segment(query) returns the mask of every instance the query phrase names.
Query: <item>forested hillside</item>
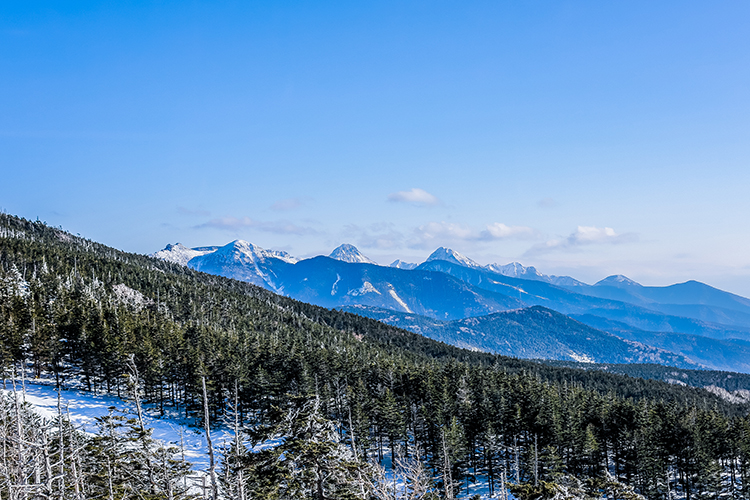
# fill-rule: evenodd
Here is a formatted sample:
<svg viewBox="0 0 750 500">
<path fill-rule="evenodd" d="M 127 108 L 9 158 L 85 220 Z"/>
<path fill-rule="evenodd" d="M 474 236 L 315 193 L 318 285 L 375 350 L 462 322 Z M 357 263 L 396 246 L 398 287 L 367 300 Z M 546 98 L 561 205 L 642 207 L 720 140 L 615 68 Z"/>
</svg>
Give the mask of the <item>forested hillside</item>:
<svg viewBox="0 0 750 500">
<path fill-rule="evenodd" d="M 6 377 L 22 362 L 66 385 L 79 379 L 88 389 L 126 395 L 132 390 L 127 375 L 138 372 L 138 386 L 146 401 L 163 409 L 175 410 L 199 424 L 236 421 L 242 432 L 223 466 L 224 482 L 216 487 L 225 498 L 377 498 L 377 474 L 367 465 L 367 458 L 387 464 L 398 455 L 422 462 L 437 494 L 449 498 L 460 494 L 475 481 L 487 481 L 491 492 L 510 482 L 519 496 L 532 498 L 535 492 L 553 492 L 574 482 L 593 496 L 629 484 L 648 498 L 667 498 L 671 491 L 687 498 L 750 498 L 750 420 L 746 409 L 700 389 L 600 372 L 557 367 L 455 348 L 366 318 L 296 302 L 246 283 L 209 275 L 147 257 L 124 253 L 38 223 L 0 214 L 0 352 Z M 270 438 L 282 438 L 278 447 L 250 454 L 251 445 Z M 8 499 L 12 485 L 7 475 L 0 479 L 0 495 Z M 152 498 L 169 498 L 168 490 L 151 486 Z M 92 477 L 107 476 L 90 464 Z M 131 498 L 126 488 L 112 498 Z M 36 480 L 46 482 L 44 470 Z"/>
<path fill-rule="evenodd" d="M 609 363 L 657 363 L 685 368 L 698 368 L 699 366 L 683 356 L 642 343 L 623 339 L 605 331 L 598 330 L 554 311 L 540 306 L 518 309 L 472 318 L 450 321 L 442 321 L 418 315 L 364 306 L 349 306 L 341 310 L 365 316 L 424 335 L 430 338 L 465 348 L 528 359 L 532 358 Z"/>
</svg>

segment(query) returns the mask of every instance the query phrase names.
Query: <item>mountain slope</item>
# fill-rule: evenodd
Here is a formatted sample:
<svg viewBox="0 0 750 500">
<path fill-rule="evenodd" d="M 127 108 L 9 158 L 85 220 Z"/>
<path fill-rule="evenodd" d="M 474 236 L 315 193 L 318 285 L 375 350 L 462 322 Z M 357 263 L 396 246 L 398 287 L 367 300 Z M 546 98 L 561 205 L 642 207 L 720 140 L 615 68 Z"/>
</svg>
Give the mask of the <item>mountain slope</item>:
<svg viewBox="0 0 750 500">
<path fill-rule="evenodd" d="M 151 255 L 154 257 L 163 260 L 186 266 L 192 258 L 214 252 L 218 247 L 187 248 L 179 242 L 175 244 L 169 244 L 163 249 Z"/>
<path fill-rule="evenodd" d="M 446 322 L 538 305 L 564 314 L 597 317 L 623 323 L 634 331 L 653 332 L 649 334 L 614 334 L 686 356 L 698 363 L 720 369 L 746 370 L 745 345 L 728 339 L 750 339 L 750 315 L 742 310 L 746 299 L 694 282 L 662 288 L 642 286 L 623 276 L 611 276 L 594 285 L 557 286 L 541 279 L 530 280 L 510 277 L 493 271 L 447 248 L 440 248 L 414 270 L 365 263 L 368 259 L 351 245 L 343 245 L 331 253 L 339 259 L 320 257 L 298 261 L 282 252 L 269 251 L 239 240 L 219 248 L 191 249 L 200 253 L 188 261 L 188 266 L 198 270 L 246 281 L 299 300 L 326 307 L 366 306 L 416 314 Z M 538 356 L 565 356 L 562 345 L 544 344 L 535 347 Z M 174 246 L 161 252 L 175 256 L 170 260 L 177 261 L 190 255 L 183 246 Z M 440 339 L 468 346 L 477 347 L 442 330 Z M 523 351 L 506 348 L 497 352 L 523 356 Z M 532 269 L 521 266 L 505 272 L 525 273 Z M 571 355 L 579 355 L 576 347 L 568 346 Z M 690 300 L 702 301 L 706 304 L 681 304 Z M 655 299 L 672 300 L 679 303 L 658 303 Z M 493 323 L 482 324 L 485 335 Z M 511 337 L 522 344 L 513 348 L 523 348 L 524 339 Z M 713 342 L 706 338 L 728 340 L 724 342 Z M 620 351 L 618 362 L 626 359 Z M 492 345 L 483 349 L 497 350 Z"/>
<path fill-rule="evenodd" d="M 413 313 L 450 320 L 520 307 L 522 303 L 508 296 L 479 289 L 443 273 L 415 271 L 365 264 L 352 264 L 321 256 L 301 261 L 294 265 L 278 268 L 277 275 L 284 285 L 278 288 L 279 292 L 299 300 L 326 307 L 338 307 L 357 304 Z"/>
<path fill-rule="evenodd" d="M 364 255 L 354 246 L 350 244 L 342 244 L 331 252 L 329 256 L 330 258 L 344 262 L 353 263 L 360 263 L 377 265 L 377 263 Z"/>
<path fill-rule="evenodd" d="M 276 268 L 294 264 L 297 260 L 284 252 L 269 251 L 242 240 L 236 240 L 211 252 L 194 257 L 187 262 L 190 268 L 207 273 L 231 277 L 273 290 L 281 286 L 277 277 Z"/>
<path fill-rule="evenodd" d="M 655 304 L 686 305 L 699 305 L 750 314 L 750 299 L 717 289 L 708 285 L 693 280 L 664 287 L 655 287 L 643 286 L 623 276 L 610 276 L 592 286 L 587 285 L 574 290 L 579 293 L 597 297 L 625 301 L 633 304 L 651 307 Z"/>
<path fill-rule="evenodd" d="M 607 363 L 656 363 L 695 369 L 698 365 L 685 357 L 666 350 L 654 348 L 637 341 L 625 340 L 609 333 L 593 328 L 554 311 L 538 306 L 446 322 L 414 315 L 354 305 L 343 310 L 369 317 L 460 347 L 528 359 L 555 359 Z"/>
<path fill-rule="evenodd" d="M 482 289 L 505 294 L 515 298 L 527 305 L 541 305 L 565 314 L 590 314 L 616 320 L 644 330 L 668 332 L 678 332 L 720 338 L 750 339 L 750 326 L 740 326 L 714 323 L 691 317 L 672 316 L 643 306 L 609 298 L 604 298 L 579 292 L 587 287 L 560 287 L 542 281 L 522 280 L 493 273 L 485 269 L 471 268 L 446 261 L 434 260 L 420 265 L 417 269 L 443 272 Z M 703 308 L 684 307 L 683 313 L 693 316 L 707 315 L 706 310 L 710 305 Z M 712 317 L 721 317 L 721 310 L 711 309 Z M 733 318 L 739 318 L 741 313 L 737 313 Z"/>
<path fill-rule="evenodd" d="M 703 336 L 678 333 L 645 331 L 620 322 L 592 315 L 572 315 L 574 319 L 598 329 L 609 332 L 622 338 L 635 341 L 683 355 L 697 363 L 715 370 L 720 370 L 750 373 L 750 342 L 736 339 L 716 339 Z"/>
</svg>

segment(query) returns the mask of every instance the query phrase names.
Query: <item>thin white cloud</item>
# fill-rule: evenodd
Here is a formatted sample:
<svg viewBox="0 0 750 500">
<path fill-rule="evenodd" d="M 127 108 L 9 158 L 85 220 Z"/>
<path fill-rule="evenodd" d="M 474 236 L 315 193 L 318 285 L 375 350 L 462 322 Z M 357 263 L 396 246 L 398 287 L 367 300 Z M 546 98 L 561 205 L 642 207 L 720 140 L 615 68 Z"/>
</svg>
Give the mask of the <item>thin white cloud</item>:
<svg viewBox="0 0 750 500">
<path fill-rule="evenodd" d="M 413 237 L 408 246 L 414 248 L 423 248 L 454 241 L 477 240 L 478 233 L 467 226 L 462 224 L 443 222 L 430 222 L 418 227 L 414 230 Z"/>
<path fill-rule="evenodd" d="M 308 227 L 300 226 L 288 221 L 260 221 L 247 217 L 238 218 L 229 216 L 231 217 L 216 218 L 194 227 L 199 229 L 210 228 L 231 231 L 237 231 L 243 229 L 255 229 L 260 231 L 278 234 L 293 234 L 300 235 L 317 233 L 314 229 Z"/>
<path fill-rule="evenodd" d="M 408 191 L 400 191 L 393 193 L 388 196 L 388 201 L 393 202 L 399 202 L 408 203 L 417 206 L 436 206 L 441 204 L 441 201 L 433 195 L 419 188 L 413 188 Z"/>
<path fill-rule="evenodd" d="M 508 226 L 502 223 L 496 222 L 487 226 L 486 230 L 481 233 L 484 239 L 495 239 L 518 238 L 531 238 L 536 235 L 536 231 L 529 227 L 521 226 Z"/>
<path fill-rule="evenodd" d="M 507 239 L 523 239 L 534 238 L 537 232 L 531 228 L 523 226 L 510 226 L 497 222 L 486 226 L 484 230 L 479 231 L 463 224 L 441 221 L 443 222 L 430 222 L 414 229 L 413 236 L 408 245 L 413 248 L 424 248 L 456 242 L 470 242 L 491 241 Z"/>
<path fill-rule="evenodd" d="M 438 222 L 432 221 L 405 232 L 398 228 L 392 223 L 378 223 L 365 226 L 353 225 L 346 226 L 342 232 L 342 238 L 355 241 L 359 247 L 389 250 L 402 248 L 427 249 L 445 245 L 464 243 L 479 243 L 510 239 L 529 239 L 538 237 L 538 232 L 529 227 L 519 226 L 510 226 L 497 222 L 486 226 L 485 229 L 479 230 L 465 224 L 444 221 Z"/>
<path fill-rule="evenodd" d="M 552 239 L 540 244 L 535 245 L 525 252 L 525 256 L 537 255 L 549 252 L 563 250 L 573 250 L 579 247 L 587 245 L 616 244 L 628 243 L 637 240 L 637 235 L 633 233 L 616 233 L 611 227 L 605 227 L 601 228 L 594 226 L 578 226 L 577 229 L 566 238 L 560 239 Z"/>
</svg>

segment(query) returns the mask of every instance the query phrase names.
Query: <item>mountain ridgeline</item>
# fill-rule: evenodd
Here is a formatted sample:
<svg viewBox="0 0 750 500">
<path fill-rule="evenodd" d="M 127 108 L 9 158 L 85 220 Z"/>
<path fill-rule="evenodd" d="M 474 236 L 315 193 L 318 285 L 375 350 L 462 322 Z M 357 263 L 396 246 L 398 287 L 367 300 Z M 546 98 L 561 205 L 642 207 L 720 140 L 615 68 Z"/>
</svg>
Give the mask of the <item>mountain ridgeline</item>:
<svg viewBox="0 0 750 500">
<path fill-rule="evenodd" d="M 750 309 L 750 300 L 694 281 L 665 287 L 644 287 L 623 276 L 611 276 L 591 286 L 566 276 L 547 276 L 517 263 L 481 265 L 451 249 L 439 248 L 424 262 L 418 265 L 396 261 L 389 267 L 377 265 L 351 245 L 342 245 L 327 256 L 298 260 L 282 252 L 269 251 L 239 240 L 222 247 L 186 248 L 180 245 L 171 245 L 153 256 L 199 270 L 249 282 L 298 300 L 330 308 L 342 308 L 371 316 L 382 309 L 394 314 L 377 313 L 378 319 L 456 345 L 522 357 L 614 363 L 645 361 L 678 366 L 750 372 Z M 501 327 L 499 313 L 540 306 L 571 317 L 601 332 L 589 335 L 587 344 L 561 333 L 566 323 L 561 320 L 534 325 L 534 342 L 527 341 L 530 330 L 511 338 L 508 330 Z M 428 323 L 435 319 L 431 328 L 418 327 L 415 322 Z M 416 320 L 403 322 L 404 315 Z"/>
<path fill-rule="evenodd" d="M 369 476 L 364 462 L 383 462 L 398 454 L 423 464 L 431 488 L 442 496 L 464 495 L 475 481 L 485 481 L 491 494 L 511 482 L 519 498 L 537 498 L 539 488 L 556 490 L 575 481 L 600 495 L 607 488 L 619 498 L 637 498 L 632 489 L 652 500 L 674 493 L 682 497 L 750 496 L 750 419 L 747 405 L 735 403 L 699 388 L 593 370 L 554 366 L 455 347 L 366 317 L 300 302 L 248 283 L 208 274 L 158 259 L 125 253 L 45 225 L 1 214 L 0 221 L 0 359 L 6 374 L 22 363 L 67 385 L 79 379 L 86 388 L 117 394 L 128 391 L 126 374 L 137 368 L 145 400 L 154 407 L 176 411 L 199 424 L 237 421 L 236 428 L 253 429 L 237 438 L 220 473 L 226 492 L 233 492 L 241 482 L 250 498 L 332 498 L 346 490 L 346 498 L 383 498 L 351 486 Z M 563 321 L 553 311 L 533 308 L 536 323 Z M 275 448 L 251 454 L 253 445 L 270 436 L 279 439 Z M 103 479 L 106 463 L 93 461 L 86 473 Z M 571 322 L 570 336 L 594 332 Z M 429 282 L 441 273 L 418 270 L 416 275 Z M 291 495 L 295 479 L 308 485 Z M 380 270 L 377 265 L 340 263 L 345 265 Z M 10 493 L 0 479 L 0 490 L 6 499 Z M 530 329 L 534 324 L 518 320 L 518 324 Z"/>
</svg>

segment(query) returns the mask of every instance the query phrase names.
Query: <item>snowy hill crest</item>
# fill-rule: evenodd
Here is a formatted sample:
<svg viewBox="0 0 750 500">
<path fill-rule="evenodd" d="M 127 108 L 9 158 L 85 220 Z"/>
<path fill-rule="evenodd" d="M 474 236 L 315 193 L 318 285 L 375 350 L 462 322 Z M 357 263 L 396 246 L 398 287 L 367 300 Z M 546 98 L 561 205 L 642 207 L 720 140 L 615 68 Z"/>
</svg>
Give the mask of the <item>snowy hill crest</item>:
<svg viewBox="0 0 750 500">
<path fill-rule="evenodd" d="M 364 255 L 353 245 L 349 244 L 342 244 L 331 252 L 329 256 L 330 258 L 349 263 L 361 263 L 377 265 L 377 263 Z"/>
</svg>

